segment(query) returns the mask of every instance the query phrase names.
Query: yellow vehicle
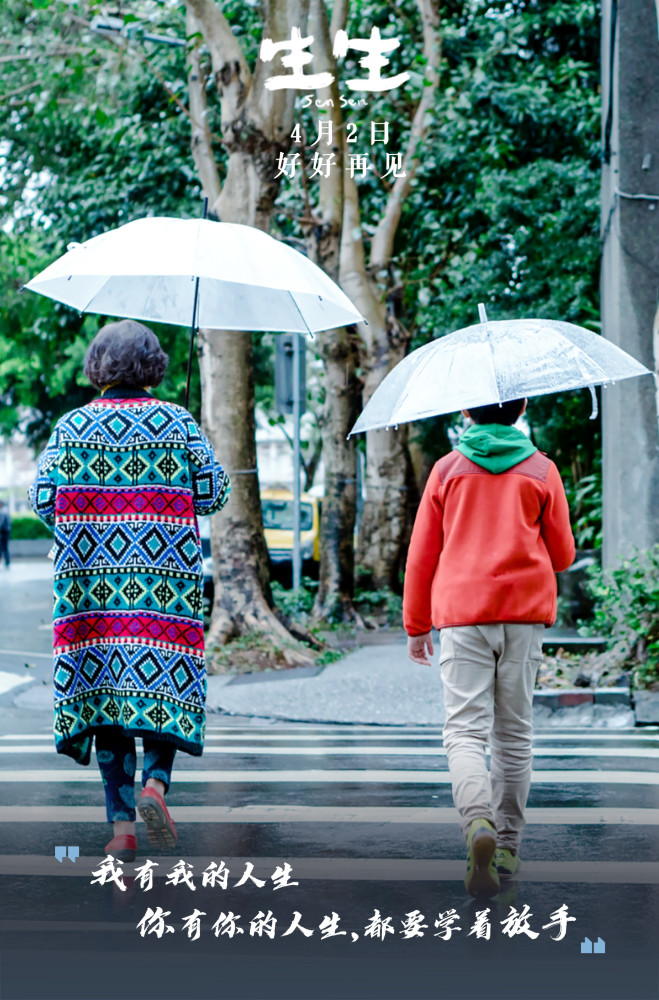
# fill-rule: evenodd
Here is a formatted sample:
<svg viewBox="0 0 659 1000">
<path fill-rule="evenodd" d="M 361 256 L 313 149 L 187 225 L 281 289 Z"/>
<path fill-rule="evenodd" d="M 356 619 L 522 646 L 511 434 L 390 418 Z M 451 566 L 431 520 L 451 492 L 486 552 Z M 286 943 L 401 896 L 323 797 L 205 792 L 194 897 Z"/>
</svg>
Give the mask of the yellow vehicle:
<svg viewBox="0 0 659 1000">
<path fill-rule="evenodd" d="M 264 532 L 270 558 L 273 563 L 292 562 L 293 552 L 293 493 L 288 487 L 273 487 L 261 490 L 261 502 Z M 302 493 L 300 507 L 300 541 L 302 563 L 318 563 L 320 559 L 320 523 L 321 503 L 318 498 L 307 493 Z"/>
<path fill-rule="evenodd" d="M 293 493 L 288 487 L 274 487 L 261 490 L 262 514 L 267 547 L 272 563 L 279 564 L 292 563 L 293 547 Z M 317 573 L 320 557 L 320 525 L 321 501 L 316 497 L 302 492 L 300 516 L 300 541 L 303 566 L 312 577 Z M 213 567 L 210 547 L 211 517 L 200 517 L 198 521 L 203 555 L 204 593 L 212 601 L 213 589 Z"/>
</svg>

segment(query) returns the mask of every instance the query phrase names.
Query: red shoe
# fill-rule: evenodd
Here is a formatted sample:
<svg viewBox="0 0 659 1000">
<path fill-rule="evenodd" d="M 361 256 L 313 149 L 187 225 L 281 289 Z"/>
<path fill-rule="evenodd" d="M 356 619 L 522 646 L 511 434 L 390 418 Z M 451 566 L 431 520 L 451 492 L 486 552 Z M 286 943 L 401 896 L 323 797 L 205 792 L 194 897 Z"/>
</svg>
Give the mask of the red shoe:
<svg viewBox="0 0 659 1000">
<path fill-rule="evenodd" d="M 105 847 L 106 854 L 110 854 L 119 861 L 126 862 L 130 862 L 134 861 L 137 853 L 137 838 L 133 835 L 124 835 L 115 836 Z"/>
<path fill-rule="evenodd" d="M 173 821 L 168 811 L 163 798 L 157 790 L 147 786 L 143 790 L 136 808 L 146 825 L 147 836 L 151 845 L 160 848 L 170 848 L 174 846 L 177 840 L 177 832 Z"/>
</svg>

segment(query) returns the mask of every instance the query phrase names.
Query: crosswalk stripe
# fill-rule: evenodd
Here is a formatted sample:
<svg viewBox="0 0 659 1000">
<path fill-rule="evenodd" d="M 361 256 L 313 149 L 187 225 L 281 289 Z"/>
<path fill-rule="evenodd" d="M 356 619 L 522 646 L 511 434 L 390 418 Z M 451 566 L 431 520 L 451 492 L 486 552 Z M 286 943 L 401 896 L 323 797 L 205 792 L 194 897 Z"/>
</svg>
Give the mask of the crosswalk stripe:
<svg viewBox="0 0 659 1000">
<path fill-rule="evenodd" d="M 30 682 L 30 678 L 24 678 L 14 673 L 0 670 L 0 695 L 4 694 L 16 687 Z"/>
<path fill-rule="evenodd" d="M 319 822 L 327 824 L 362 823 L 393 824 L 425 824 L 456 823 L 459 815 L 454 807 L 369 807 L 285 805 L 271 805 L 221 806 L 176 806 L 175 821 L 194 824 L 209 823 L 308 823 Z M 528 808 L 525 814 L 528 825 L 583 825 L 592 824 L 659 825 L 659 808 L 594 807 L 570 807 Z M 105 809 L 94 806 L 21 806 L 0 806 L 0 823 L 106 823 Z"/>
<path fill-rule="evenodd" d="M 256 732 L 252 729 L 244 733 L 229 729 L 224 732 L 206 731 L 206 740 L 218 742 L 225 740 L 237 741 L 310 742 L 332 739 L 337 740 L 390 741 L 388 740 L 416 742 L 439 741 L 443 737 L 441 728 L 435 733 L 401 733 L 384 729 L 377 732 L 353 733 L 353 727 L 346 725 L 345 731 L 335 728 L 332 732 L 307 734 L 297 732 L 293 733 L 271 732 L 266 728 Z M 623 742 L 657 742 L 659 735 L 623 729 L 603 732 L 580 734 L 579 739 L 586 742 L 619 740 Z M 33 734 L 8 734 L 0 735 L 0 741 L 25 741 L 47 742 L 53 740 L 52 732 Z M 542 741 L 564 740 L 571 737 L 562 731 L 553 733 L 535 732 L 536 738 Z"/>
<path fill-rule="evenodd" d="M 282 783 L 366 783 L 451 784 L 448 770 L 411 770 L 377 769 L 372 770 L 338 769 L 271 770 L 267 769 L 231 770 L 193 770 L 182 768 L 174 771 L 174 780 L 177 787 L 187 783 L 259 784 Z M 659 773 L 616 770 L 547 769 L 532 772 L 532 784 L 620 784 L 659 785 Z M 0 783 L 83 783 L 98 784 L 101 776 L 95 771 L 62 769 L 45 770 L 0 770 Z"/>
<path fill-rule="evenodd" d="M 0 648 L 0 655 L 8 655 L 17 656 L 23 659 L 44 658 L 53 661 L 53 652 L 46 653 L 21 650 L 16 650 Z"/>
<path fill-rule="evenodd" d="M 404 881 L 463 880 L 465 868 L 465 859 L 331 858 L 286 857 L 271 858 L 221 857 L 230 873 L 230 888 L 244 871 L 247 862 L 253 865 L 252 874 L 267 881 L 277 868 L 285 861 L 292 866 L 291 880 Z M 659 884 L 659 866 L 649 862 L 581 862 L 525 861 L 516 881 L 538 882 L 547 881 L 566 883 L 580 882 L 646 884 Z M 13 855 L 0 856 L 0 875 L 84 877 L 91 881 L 91 874 L 105 855 L 79 856 L 73 865 L 66 857 L 60 864 L 53 856 Z M 148 852 L 143 858 L 122 867 L 125 880 L 147 857 L 160 867 L 154 871 L 155 879 L 165 878 L 176 862 L 178 855 L 162 856 Z M 211 862 L 218 863 L 219 857 L 199 856 L 184 859 L 192 866 L 196 885 L 201 886 L 201 874 Z M 285 890 L 273 890 L 274 899 L 285 900 Z M 223 890 L 217 889 L 218 900 L 222 899 Z"/>
<path fill-rule="evenodd" d="M 347 746 L 296 746 L 292 747 L 280 746 L 238 745 L 204 746 L 204 754 L 279 756 L 335 756 L 339 755 L 362 756 L 446 756 L 446 749 L 442 747 L 415 747 L 383 746 L 376 747 L 359 745 Z M 590 748 L 586 747 L 568 746 L 570 747 L 534 747 L 534 756 L 557 757 L 595 756 L 600 757 L 633 757 L 649 759 L 659 758 L 659 748 L 607 747 Z M 0 746 L 0 754 L 44 754 L 44 748 L 40 746 L 15 746 Z"/>
<path fill-rule="evenodd" d="M 374 734 L 354 734 L 349 731 L 329 734 L 316 734 L 312 735 L 292 734 L 254 733 L 233 735 L 225 734 L 206 734 L 206 747 L 230 742 L 242 745 L 242 740 L 257 745 L 271 743 L 313 743 L 332 741 L 351 744 L 357 740 L 361 741 L 378 742 L 382 745 L 394 747 L 401 743 L 436 743 L 441 746 L 442 737 L 441 732 L 435 735 L 402 735 L 386 732 Z M 616 741 L 622 745 L 638 743 L 641 747 L 646 743 L 655 744 L 659 743 L 659 736 L 631 733 L 623 735 L 616 732 L 580 735 L 580 743 L 610 743 Z M 24 741 L 26 746 L 39 743 L 54 744 L 53 733 L 43 734 L 17 734 L 0 736 L 0 749 L 3 741 L 18 744 Z M 568 741 L 573 737 L 564 733 L 536 734 L 534 740 L 534 747 L 539 747 L 546 743 Z"/>
<path fill-rule="evenodd" d="M 343 740 L 355 738 L 365 741 L 390 740 L 415 742 L 438 741 L 443 737 L 441 731 L 435 734 L 401 734 L 388 732 L 351 734 L 349 731 L 345 733 L 339 731 L 331 734 L 316 734 L 312 735 L 269 733 L 265 732 L 240 734 L 227 734 L 206 733 L 206 739 L 218 742 L 225 740 L 240 741 L 268 740 L 274 742 L 293 741 L 317 741 L 330 739 Z M 588 742 L 618 740 L 626 742 L 657 742 L 658 735 L 631 733 L 622 735 L 615 731 L 580 735 L 579 739 Z M 536 733 L 536 738 L 543 741 L 563 740 L 567 738 L 564 733 Z"/>
<path fill-rule="evenodd" d="M 347 723 L 343 729 L 337 724 L 328 726 L 327 731 L 302 732 L 298 730 L 291 732 L 283 731 L 279 725 L 274 733 L 269 726 L 250 726 L 244 730 L 239 727 L 206 728 L 206 740 L 219 742 L 225 740 L 239 741 L 310 742 L 330 739 L 341 740 L 386 741 L 390 740 L 416 742 L 439 741 L 442 737 L 442 727 L 430 727 L 423 733 L 418 732 L 419 727 L 408 730 L 402 727 L 389 728 L 385 727 L 358 727 Z M 657 742 L 659 738 L 659 727 L 644 727 L 642 731 L 627 726 L 609 730 L 578 734 L 580 742 L 619 741 L 632 743 Z M 574 728 L 561 727 L 559 731 L 535 729 L 535 737 L 539 742 L 567 740 L 575 736 Z M 45 733 L 7 734 L 0 735 L 0 741 L 11 742 L 27 741 L 52 742 L 54 737 L 51 731 Z"/>
</svg>

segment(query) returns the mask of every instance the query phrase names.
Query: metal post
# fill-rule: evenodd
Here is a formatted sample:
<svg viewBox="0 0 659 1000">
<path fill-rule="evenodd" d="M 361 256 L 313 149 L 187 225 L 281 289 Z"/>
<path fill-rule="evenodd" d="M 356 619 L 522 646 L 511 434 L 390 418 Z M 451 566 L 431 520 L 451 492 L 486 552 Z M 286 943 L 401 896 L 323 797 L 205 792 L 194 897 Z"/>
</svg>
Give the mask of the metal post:
<svg viewBox="0 0 659 1000">
<path fill-rule="evenodd" d="M 650 0 L 627 3 L 620 0 L 605 0 L 602 6 L 602 79 L 603 137 L 601 247 L 601 285 L 602 335 L 652 369 L 656 366 L 656 332 L 653 339 L 659 268 L 659 243 L 657 239 L 659 180 L 659 52 L 656 5 Z M 603 566 L 615 568 L 619 556 L 631 555 L 634 549 L 648 550 L 659 541 L 659 437 L 657 399 L 652 381 L 648 378 L 626 379 L 602 392 L 603 514 Z"/>
<path fill-rule="evenodd" d="M 199 276 L 195 276 L 195 282 L 193 302 L 192 321 L 190 335 L 190 343 L 185 396 L 185 409 L 188 409 L 190 389 L 192 364 L 198 320 Z M 208 207 L 208 197 L 204 195 L 201 220 L 207 219 Z"/>
<path fill-rule="evenodd" d="M 300 442 L 301 409 L 300 388 L 300 369 L 302 358 L 301 334 L 295 333 L 293 337 L 294 350 L 293 355 L 293 419 L 294 423 L 293 434 L 294 449 L 293 462 L 293 590 L 299 590 L 301 583 L 300 506 L 300 471 L 301 465 Z"/>
</svg>

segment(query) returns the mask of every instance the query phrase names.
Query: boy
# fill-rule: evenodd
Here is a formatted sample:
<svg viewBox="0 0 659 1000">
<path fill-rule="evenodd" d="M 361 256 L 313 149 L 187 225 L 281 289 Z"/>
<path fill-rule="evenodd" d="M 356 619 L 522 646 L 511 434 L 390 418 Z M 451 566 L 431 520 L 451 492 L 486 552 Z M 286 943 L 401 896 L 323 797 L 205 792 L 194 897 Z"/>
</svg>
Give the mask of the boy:
<svg viewBox="0 0 659 1000">
<path fill-rule="evenodd" d="M 468 846 L 465 886 L 472 895 L 493 895 L 500 890 L 500 878 L 512 878 L 520 867 L 519 848 L 532 766 L 532 695 L 542 654 L 542 632 L 556 620 L 556 573 L 569 568 L 576 554 L 564 489 L 557 467 L 512 425 L 526 411 L 526 398 L 462 411 L 472 422 L 454 451 L 437 462 L 428 480 L 415 521 L 406 567 L 403 611 L 410 659 L 429 665 L 433 651 L 431 625 L 441 631 L 440 661 L 446 712 L 443 734 L 454 798 Z M 491 771 L 486 770 L 485 745 L 490 739 Z"/>
</svg>

